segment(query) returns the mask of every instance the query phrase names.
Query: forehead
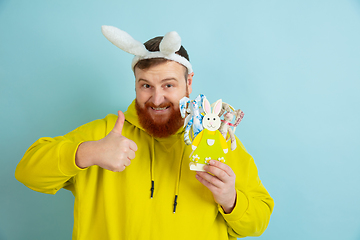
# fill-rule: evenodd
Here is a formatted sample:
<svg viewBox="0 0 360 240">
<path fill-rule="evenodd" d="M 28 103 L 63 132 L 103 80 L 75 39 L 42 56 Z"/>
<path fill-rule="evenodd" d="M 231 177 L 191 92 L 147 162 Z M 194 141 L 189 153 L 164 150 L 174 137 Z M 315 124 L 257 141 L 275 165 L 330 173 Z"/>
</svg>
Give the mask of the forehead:
<svg viewBox="0 0 360 240">
<path fill-rule="evenodd" d="M 134 72 L 136 81 L 144 80 L 152 82 L 155 81 L 161 81 L 167 79 L 171 79 L 179 81 L 179 80 L 184 78 L 186 70 L 186 68 L 180 64 L 176 62 L 172 61 L 168 61 L 163 63 L 152 66 L 146 69 L 141 69 L 137 67 L 135 67 Z"/>
</svg>

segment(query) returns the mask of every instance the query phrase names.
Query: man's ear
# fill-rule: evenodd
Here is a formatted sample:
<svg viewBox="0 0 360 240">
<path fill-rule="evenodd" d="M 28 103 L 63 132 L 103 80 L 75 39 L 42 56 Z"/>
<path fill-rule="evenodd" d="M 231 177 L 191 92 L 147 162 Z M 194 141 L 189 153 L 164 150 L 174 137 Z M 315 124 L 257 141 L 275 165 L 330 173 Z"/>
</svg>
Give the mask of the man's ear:
<svg viewBox="0 0 360 240">
<path fill-rule="evenodd" d="M 192 91 L 192 84 L 194 73 L 193 71 L 191 74 L 188 74 L 187 80 L 187 84 L 188 92 L 190 95 Z"/>
</svg>

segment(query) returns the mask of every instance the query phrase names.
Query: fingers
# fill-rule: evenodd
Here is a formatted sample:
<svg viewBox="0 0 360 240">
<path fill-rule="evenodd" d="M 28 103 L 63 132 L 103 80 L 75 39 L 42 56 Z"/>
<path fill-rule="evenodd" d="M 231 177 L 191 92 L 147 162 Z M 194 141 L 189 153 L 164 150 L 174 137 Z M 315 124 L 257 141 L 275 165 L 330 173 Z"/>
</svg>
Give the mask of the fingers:
<svg viewBox="0 0 360 240">
<path fill-rule="evenodd" d="M 131 162 L 131 158 L 130 160 L 129 157 L 125 157 L 127 158 L 124 158 L 120 161 L 114 161 L 107 163 L 109 165 L 104 165 L 106 166 L 102 167 L 108 170 L 115 172 L 121 172 L 125 170 L 126 168 L 126 167 L 130 166 Z"/>
<path fill-rule="evenodd" d="M 218 178 L 223 181 L 225 181 L 234 177 L 235 175 L 235 174 L 231 168 L 227 165 L 226 164 L 219 161 L 214 160 L 210 160 L 208 166 L 207 164 L 204 168 L 204 170 L 212 174 Z"/>
<path fill-rule="evenodd" d="M 125 117 L 123 112 L 119 110 L 118 113 L 118 118 L 112 131 L 122 135 L 122 130 L 124 125 Z M 135 142 L 129 139 L 128 138 L 129 142 L 129 148 L 134 151 L 137 151 L 138 149 L 138 148 Z"/>
<path fill-rule="evenodd" d="M 214 189 L 217 188 L 221 188 L 224 186 L 224 182 L 223 182 L 219 179 L 206 172 L 197 172 L 196 176 L 195 176 L 197 179 L 199 181 L 208 188 L 212 191 L 216 190 Z"/>
<path fill-rule="evenodd" d="M 197 180 L 209 189 L 212 193 L 215 201 L 223 207 L 224 211 L 228 213 L 231 212 L 234 206 L 236 199 L 235 181 L 236 177 L 235 174 L 229 166 L 225 164 L 215 160 L 211 160 L 208 165 L 204 167 L 205 172 L 197 172 L 196 176 Z"/>
<path fill-rule="evenodd" d="M 207 164 L 204 168 L 205 172 L 197 172 L 197 179 L 201 182 L 206 186 L 209 187 L 209 184 L 212 185 L 217 188 L 223 188 L 224 186 L 229 184 L 232 185 L 234 184 L 235 176 L 235 174 L 231 168 L 227 165 L 219 161 L 214 160 L 210 160 L 208 166 Z"/>
<path fill-rule="evenodd" d="M 130 140 L 128 141 L 130 141 L 129 144 L 129 148 L 134 151 L 137 151 L 138 149 L 137 145 L 134 141 Z"/>
<path fill-rule="evenodd" d="M 125 170 L 125 168 L 131 164 L 131 160 L 135 158 L 135 153 L 138 149 L 137 144 L 133 140 L 129 139 L 122 134 L 125 118 L 123 111 L 118 111 L 118 117 L 112 130 L 105 138 L 98 141 L 102 143 L 101 152 L 102 152 L 101 156 L 101 160 L 97 165 L 106 169 L 116 172 L 120 172 Z"/>
<path fill-rule="evenodd" d="M 130 161 L 131 160 L 135 158 L 135 151 L 131 150 L 130 150 L 127 155 L 127 157 Z"/>
<path fill-rule="evenodd" d="M 118 111 L 118 118 L 113 129 L 114 132 L 121 134 L 122 132 L 123 124 L 124 126 L 125 117 L 122 111 Z"/>
<path fill-rule="evenodd" d="M 131 160 L 128 159 L 124 161 L 124 166 L 126 167 L 130 165 L 131 164 Z"/>
</svg>

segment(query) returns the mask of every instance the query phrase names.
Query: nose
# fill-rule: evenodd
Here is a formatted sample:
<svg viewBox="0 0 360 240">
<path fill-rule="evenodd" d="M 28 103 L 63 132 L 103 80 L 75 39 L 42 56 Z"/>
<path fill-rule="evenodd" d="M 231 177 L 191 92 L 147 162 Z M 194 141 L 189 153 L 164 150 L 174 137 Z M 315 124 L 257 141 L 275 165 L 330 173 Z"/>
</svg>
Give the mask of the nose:
<svg viewBox="0 0 360 240">
<path fill-rule="evenodd" d="M 152 97 L 154 99 L 152 99 L 154 104 L 157 106 L 158 106 L 163 103 L 165 99 L 163 91 L 160 89 L 155 89 Z"/>
</svg>

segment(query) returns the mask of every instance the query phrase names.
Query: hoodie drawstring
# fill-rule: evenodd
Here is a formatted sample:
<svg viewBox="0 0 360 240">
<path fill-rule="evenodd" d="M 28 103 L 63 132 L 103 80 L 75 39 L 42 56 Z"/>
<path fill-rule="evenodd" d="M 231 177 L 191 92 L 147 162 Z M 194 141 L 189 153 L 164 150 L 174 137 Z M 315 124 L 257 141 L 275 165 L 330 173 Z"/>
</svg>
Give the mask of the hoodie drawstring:
<svg viewBox="0 0 360 240">
<path fill-rule="evenodd" d="M 150 188 L 151 194 L 151 198 L 153 198 L 154 190 L 154 168 L 155 162 L 154 164 L 155 152 L 155 146 L 154 139 L 152 136 L 152 151 L 150 171 L 151 171 L 151 190 Z"/>
<path fill-rule="evenodd" d="M 179 162 L 179 168 L 176 180 L 175 190 L 175 194 L 173 208 L 173 213 L 175 213 L 176 212 L 177 202 L 179 194 L 180 184 L 182 168 L 182 164 L 185 150 L 185 143 L 180 140 L 181 144 L 181 154 Z M 154 188 L 155 184 L 154 183 L 154 179 L 155 153 L 155 141 L 153 136 L 152 138 L 152 142 L 151 146 L 152 150 L 150 165 L 151 177 L 151 190 L 150 188 L 151 194 L 151 198 L 153 198 L 154 192 Z"/>
<path fill-rule="evenodd" d="M 177 202 L 179 194 L 180 182 L 181 178 L 182 166 L 182 162 L 184 155 L 185 150 L 184 147 L 185 143 L 183 141 L 179 141 L 181 142 L 181 150 L 182 154 L 180 158 L 179 165 L 179 169 L 177 179 L 176 181 L 175 192 L 176 190 L 175 195 L 174 204 L 173 213 L 175 213 L 176 212 Z"/>
</svg>

